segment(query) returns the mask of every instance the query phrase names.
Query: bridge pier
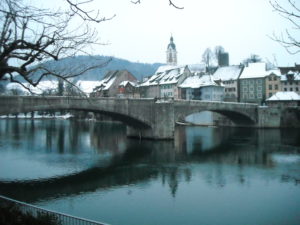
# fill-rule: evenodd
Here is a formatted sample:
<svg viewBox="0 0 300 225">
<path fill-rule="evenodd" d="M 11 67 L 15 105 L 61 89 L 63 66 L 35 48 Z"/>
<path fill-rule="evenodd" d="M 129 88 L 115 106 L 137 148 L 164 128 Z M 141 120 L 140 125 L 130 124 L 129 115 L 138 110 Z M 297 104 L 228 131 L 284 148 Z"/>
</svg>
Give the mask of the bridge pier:
<svg viewBox="0 0 300 225">
<path fill-rule="evenodd" d="M 156 103 L 152 105 L 151 110 L 151 127 L 149 128 L 134 128 L 127 126 L 127 136 L 132 137 L 150 139 L 174 139 L 175 126 L 174 109 L 174 104 L 170 102 L 163 102 L 159 103 Z"/>
</svg>

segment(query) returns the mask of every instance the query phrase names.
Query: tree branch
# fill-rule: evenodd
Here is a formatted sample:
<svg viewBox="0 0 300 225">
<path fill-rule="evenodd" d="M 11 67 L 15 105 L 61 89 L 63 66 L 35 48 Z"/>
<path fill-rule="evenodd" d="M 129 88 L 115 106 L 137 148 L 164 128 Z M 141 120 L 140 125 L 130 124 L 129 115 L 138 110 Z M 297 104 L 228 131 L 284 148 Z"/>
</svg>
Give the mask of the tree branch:
<svg viewBox="0 0 300 225">
<path fill-rule="evenodd" d="M 178 6 L 174 4 L 172 0 L 169 0 L 169 5 L 175 7 L 177 9 L 184 9 L 184 7 L 178 7 Z"/>
<path fill-rule="evenodd" d="M 184 7 L 180 7 L 175 4 L 174 4 L 172 0 L 169 0 L 169 5 L 177 9 L 184 9 Z M 135 1 L 131 1 L 131 3 L 136 4 L 141 4 L 141 0 L 137 0 Z"/>
<path fill-rule="evenodd" d="M 99 18 L 100 13 L 99 10 L 97 11 L 96 15 L 92 17 L 91 14 L 94 11 L 86 11 L 81 8 L 80 5 L 85 4 L 91 2 L 92 2 L 92 0 L 76 3 L 74 3 L 70 0 L 66 0 L 70 6 L 71 11 L 73 12 L 79 16 L 84 20 L 90 21 L 98 23 L 106 21 L 113 19 L 116 15 L 114 15 L 108 18 L 105 17 Z"/>
<path fill-rule="evenodd" d="M 288 1 L 290 8 L 290 9 L 285 8 L 281 5 L 279 4 L 277 0 L 269 0 L 269 2 L 275 12 L 278 12 L 282 17 L 286 19 L 294 26 L 295 26 L 296 33 L 299 33 L 300 29 L 300 9 L 296 6 L 296 2 L 289 0 Z M 300 41 L 295 38 L 297 37 L 293 35 L 292 35 L 290 31 L 287 28 L 285 31 L 285 35 L 282 34 L 279 36 L 274 33 L 273 34 L 270 38 L 275 41 L 282 45 L 287 51 L 288 53 L 292 54 L 296 54 L 300 53 Z M 297 36 L 298 39 L 300 37 L 298 36 Z"/>
</svg>

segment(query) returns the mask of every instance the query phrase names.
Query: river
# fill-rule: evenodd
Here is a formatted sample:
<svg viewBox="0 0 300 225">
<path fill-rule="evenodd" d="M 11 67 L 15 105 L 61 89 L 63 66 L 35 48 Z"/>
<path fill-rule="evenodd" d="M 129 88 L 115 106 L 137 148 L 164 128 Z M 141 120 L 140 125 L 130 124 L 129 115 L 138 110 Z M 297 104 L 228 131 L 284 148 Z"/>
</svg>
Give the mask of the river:
<svg viewBox="0 0 300 225">
<path fill-rule="evenodd" d="M 65 120 L 1 119 L 0 124 L 0 194 L 49 209 L 114 225 L 204 225 L 233 224 L 254 225 L 299 224 L 300 218 L 300 131 L 296 129 L 253 129 L 202 127 L 176 127 L 174 141 L 158 141 L 131 139 L 126 137 L 126 128 L 123 124 Z"/>
</svg>

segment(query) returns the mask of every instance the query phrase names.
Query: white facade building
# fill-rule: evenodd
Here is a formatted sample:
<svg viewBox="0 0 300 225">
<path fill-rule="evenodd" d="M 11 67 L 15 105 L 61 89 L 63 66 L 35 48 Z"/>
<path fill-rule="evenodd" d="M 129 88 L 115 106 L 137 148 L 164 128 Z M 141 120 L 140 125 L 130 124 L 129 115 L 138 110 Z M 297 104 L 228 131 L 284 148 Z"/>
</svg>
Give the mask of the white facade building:
<svg viewBox="0 0 300 225">
<path fill-rule="evenodd" d="M 215 82 L 212 75 L 204 74 L 206 75 L 196 75 L 188 77 L 179 86 L 181 90 L 181 96 L 183 99 L 190 100 L 194 99 L 195 100 L 217 101 L 223 101 L 224 97 L 224 86 L 221 85 Z"/>
<path fill-rule="evenodd" d="M 237 102 L 238 100 L 238 80 L 240 75 L 243 70 L 243 66 L 226 66 L 224 67 L 219 67 L 213 75 L 215 81 L 216 80 L 222 82 L 225 88 L 224 99 L 224 101 Z"/>
</svg>

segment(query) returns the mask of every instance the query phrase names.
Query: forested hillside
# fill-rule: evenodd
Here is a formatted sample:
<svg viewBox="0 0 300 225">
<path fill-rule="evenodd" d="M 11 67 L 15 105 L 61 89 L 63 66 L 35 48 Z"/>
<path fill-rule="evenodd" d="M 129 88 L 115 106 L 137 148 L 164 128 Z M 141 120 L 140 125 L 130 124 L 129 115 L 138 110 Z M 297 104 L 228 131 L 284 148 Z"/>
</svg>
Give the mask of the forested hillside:
<svg viewBox="0 0 300 225">
<path fill-rule="evenodd" d="M 43 64 L 48 68 L 58 72 L 62 71 L 66 72 L 66 70 L 70 70 L 79 66 L 92 66 L 96 64 L 103 65 L 101 67 L 90 70 L 79 76 L 74 79 L 77 80 L 101 80 L 107 71 L 112 70 L 127 70 L 133 74 L 138 80 L 142 80 L 145 76 L 153 75 L 154 73 L 161 64 L 159 63 L 152 64 L 133 62 L 126 60 L 118 58 L 105 56 L 78 56 L 74 57 L 61 59 L 58 61 L 49 61 Z M 51 79 L 51 77 L 46 77 L 43 79 Z"/>
</svg>

